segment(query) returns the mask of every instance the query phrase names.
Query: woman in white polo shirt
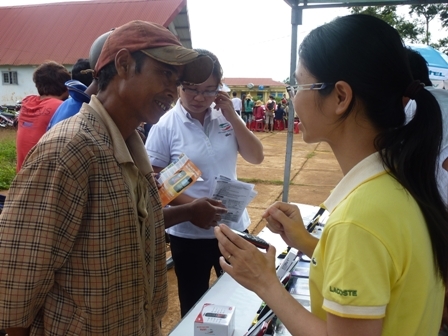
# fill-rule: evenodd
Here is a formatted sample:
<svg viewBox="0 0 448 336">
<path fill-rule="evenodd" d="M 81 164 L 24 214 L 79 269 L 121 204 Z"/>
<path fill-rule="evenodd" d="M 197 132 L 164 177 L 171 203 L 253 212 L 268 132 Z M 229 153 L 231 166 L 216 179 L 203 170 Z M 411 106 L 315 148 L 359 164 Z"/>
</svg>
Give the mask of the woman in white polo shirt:
<svg viewBox="0 0 448 336">
<path fill-rule="evenodd" d="M 276 314 L 292 335 L 358 336 L 437 335 L 441 322 L 446 281 L 448 277 L 448 214 L 437 187 L 435 172 L 442 131 L 441 109 L 434 97 L 419 81 L 413 80 L 403 44 L 397 31 L 380 19 L 365 15 L 352 15 L 339 18 L 312 31 L 303 41 L 299 50 L 299 60 L 295 75 L 298 83 L 293 103 L 300 120 L 304 140 L 309 143 L 324 141 L 331 145 L 344 176 L 323 205 L 331 213 L 319 241 L 305 229 L 298 207 L 279 202 L 268 208 L 265 214 L 270 230 L 280 234 L 289 245 L 300 250 L 311 258 L 309 283 L 311 300 L 311 313 L 288 293 L 277 279 L 275 271 L 275 249 L 270 247 L 265 254 L 234 234 L 224 224 L 214 229 L 222 252 L 228 261 L 221 258 L 221 267 L 244 286 L 256 292 Z M 416 100 L 417 109 L 413 119 L 407 123 L 403 104 L 403 96 Z"/>
<path fill-rule="evenodd" d="M 145 146 L 155 171 L 158 172 L 184 153 L 201 169 L 203 181 L 198 181 L 173 201 L 172 205 L 188 203 L 198 198 L 212 196 L 215 176 L 223 175 L 233 179 L 237 179 L 236 171 L 237 153 L 249 162 L 257 165 L 263 161 L 263 147 L 258 138 L 249 131 L 239 116 L 235 113 L 232 102 L 227 93 L 219 91 L 222 77 L 222 68 L 216 56 L 208 51 L 196 49 L 199 53 L 211 57 L 214 62 L 213 72 L 207 81 L 199 85 L 182 83 L 179 92 L 180 98 L 174 108 L 167 112 L 151 129 Z M 196 303 L 209 287 L 210 272 L 213 266 L 218 276 L 222 273 L 219 263 L 220 251 L 212 228 L 206 230 L 195 226 L 188 221 L 167 229 L 170 236 L 171 249 L 178 281 L 179 295 L 182 317 Z M 243 232 L 251 223 L 246 209 L 240 221 L 232 227 Z"/>
</svg>

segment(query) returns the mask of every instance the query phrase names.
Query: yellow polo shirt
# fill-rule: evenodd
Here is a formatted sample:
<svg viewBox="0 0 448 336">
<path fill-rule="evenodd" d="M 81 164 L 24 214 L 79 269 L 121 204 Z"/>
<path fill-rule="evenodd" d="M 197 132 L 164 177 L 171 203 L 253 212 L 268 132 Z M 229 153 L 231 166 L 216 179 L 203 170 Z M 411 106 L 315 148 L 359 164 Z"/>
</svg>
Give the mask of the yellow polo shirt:
<svg viewBox="0 0 448 336">
<path fill-rule="evenodd" d="M 407 191 L 391 176 L 384 170 L 379 154 L 375 153 L 358 163 L 341 181 L 324 204 L 330 215 L 321 238 L 313 254 L 310 273 L 310 288 L 313 314 L 325 320 L 327 312 L 346 318 L 373 319 L 384 318 L 382 336 L 413 335 L 436 335 L 440 326 L 444 296 L 444 287 L 435 267 L 430 239 L 424 218 L 416 202 Z"/>
</svg>

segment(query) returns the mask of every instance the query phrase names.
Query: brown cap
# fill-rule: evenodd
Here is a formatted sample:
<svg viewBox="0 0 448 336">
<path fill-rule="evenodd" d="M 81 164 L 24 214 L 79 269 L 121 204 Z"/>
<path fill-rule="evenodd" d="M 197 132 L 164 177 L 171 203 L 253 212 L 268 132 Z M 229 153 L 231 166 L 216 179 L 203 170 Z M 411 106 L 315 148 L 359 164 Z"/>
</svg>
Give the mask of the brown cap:
<svg viewBox="0 0 448 336">
<path fill-rule="evenodd" d="M 197 84 L 205 82 L 209 77 L 213 69 L 213 61 L 207 56 L 199 55 L 196 51 L 183 47 L 175 35 L 171 33 L 168 29 L 158 24 L 150 22 L 136 20 L 127 23 L 119 27 L 112 31 L 104 44 L 100 55 L 95 67 L 96 75 L 106 65 L 114 60 L 118 51 L 122 49 L 126 49 L 130 52 L 141 51 L 152 58 L 163 63 L 180 66 L 181 65 L 185 66 L 181 81 Z"/>
</svg>

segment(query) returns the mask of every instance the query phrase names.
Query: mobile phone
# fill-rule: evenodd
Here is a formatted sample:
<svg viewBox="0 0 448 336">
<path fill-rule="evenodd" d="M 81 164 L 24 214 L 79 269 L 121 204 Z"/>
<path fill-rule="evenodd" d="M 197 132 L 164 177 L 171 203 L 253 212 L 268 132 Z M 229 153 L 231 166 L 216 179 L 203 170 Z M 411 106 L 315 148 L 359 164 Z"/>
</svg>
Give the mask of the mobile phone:
<svg viewBox="0 0 448 336">
<path fill-rule="evenodd" d="M 193 179 L 187 175 L 186 177 L 185 175 L 183 179 L 182 179 L 173 187 L 176 192 L 179 193 L 186 187 L 192 183 Z"/>
<path fill-rule="evenodd" d="M 233 229 L 231 229 L 234 233 L 238 234 L 238 235 L 251 243 L 257 247 L 260 248 L 264 249 L 268 249 L 269 245 L 266 241 L 258 237 L 245 232 L 241 232 Z"/>
<path fill-rule="evenodd" d="M 177 173 L 172 177 L 169 180 L 169 184 L 172 185 L 176 184 L 180 179 L 186 175 L 186 172 L 183 170 Z"/>
</svg>

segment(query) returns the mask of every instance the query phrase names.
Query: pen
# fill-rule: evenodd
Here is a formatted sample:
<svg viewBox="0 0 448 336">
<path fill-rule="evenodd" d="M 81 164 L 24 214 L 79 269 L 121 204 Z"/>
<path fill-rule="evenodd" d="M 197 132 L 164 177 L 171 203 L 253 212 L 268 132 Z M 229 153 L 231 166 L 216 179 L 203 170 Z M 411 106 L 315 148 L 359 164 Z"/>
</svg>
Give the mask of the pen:
<svg viewBox="0 0 448 336">
<path fill-rule="evenodd" d="M 307 230 L 310 232 L 312 232 L 312 230 L 310 231 L 311 226 L 315 225 L 315 223 L 314 223 L 317 217 L 321 216 L 325 211 L 325 208 L 321 207 L 320 208 L 314 216 L 310 222 L 307 226 Z"/>
<path fill-rule="evenodd" d="M 313 231 L 315 227 L 318 223 L 321 216 L 322 215 L 319 215 L 316 217 L 308 224 L 307 229 L 308 232 L 313 232 Z"/>
</svg>

